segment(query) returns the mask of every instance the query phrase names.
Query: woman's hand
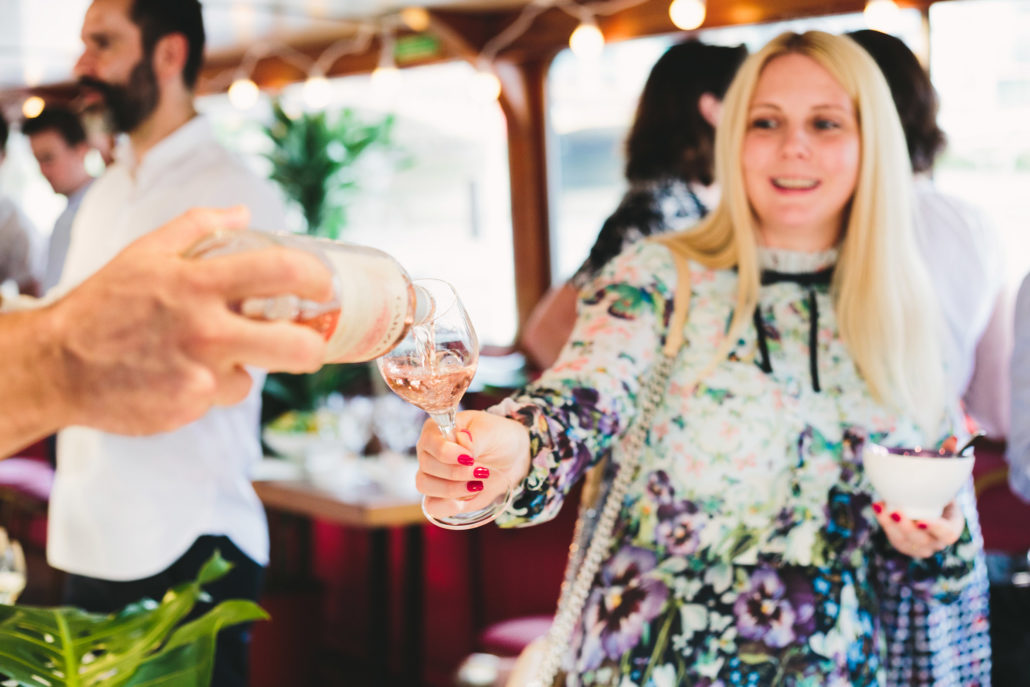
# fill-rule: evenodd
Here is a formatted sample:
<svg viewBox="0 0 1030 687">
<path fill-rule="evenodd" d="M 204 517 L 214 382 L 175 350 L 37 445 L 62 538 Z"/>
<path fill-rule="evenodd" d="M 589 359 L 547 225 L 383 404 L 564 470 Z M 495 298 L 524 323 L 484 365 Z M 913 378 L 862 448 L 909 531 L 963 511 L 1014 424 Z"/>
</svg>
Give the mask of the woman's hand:
<svg viewBox="0 0 1030 687">
<path fill-rule="evenodd" d="M 883 502 L 874 503 L 873 507 L 877 519 L 894 548 L 902 553 L 914 558 L 928 558 L 956 542 L 964 529 L 965 523 L 964 518 L 956 503 L 952 501 L 945 508 L 940 518 L 912 520 L 900 512 L 888 510 Z"/>
<path fill-rule="evenodd" d="M 448 441 L 431 419 L 425 423 L 417 447 L 419 470 L 416 476 L 416 488 L 426 496 L 425 509 L 432 517 L 441 518 L 486 507 L 505 492 L 509 485 L 517 485 L 528 474 L 530 465 L 528 429 L 516 421 L 481 411 L 464 411 L 457 414 L 457 443 Z"/>
</svg>

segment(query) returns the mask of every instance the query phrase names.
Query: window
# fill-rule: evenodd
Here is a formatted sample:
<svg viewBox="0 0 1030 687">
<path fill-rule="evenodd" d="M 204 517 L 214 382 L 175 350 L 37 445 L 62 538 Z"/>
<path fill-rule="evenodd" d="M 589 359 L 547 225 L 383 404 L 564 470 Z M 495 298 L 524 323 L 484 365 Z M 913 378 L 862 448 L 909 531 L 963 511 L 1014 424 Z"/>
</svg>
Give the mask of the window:
<svg viewBox="0 0 1030 687">
<path fill-rule="evenodd" d="M 1030 6 L 1022 0 L 957 0 L 931 6 L 930 68 L 933 80 L 941 99 L 940 124 L 948 136 L 948 147 L 934 173 L 939 188 L 973 203 L 985 211 L 1000 231 L 1006 250 L 1008 282 L 1015 285 L 1030 268 L 1030 234 L 1028 230 L 1025 195 L 1030 186 L 1030 56 Z"/>
<path fill-rule="evenodd" d="M 452 282 L 466 303 L 483 345 L 510 345 L 515 338 L 516 322 L 512 235 L 506 129 L 503 115 L 496 101 L 484 102 L 476 96 L 472 68 L 464 63 L 449 63 L 401 70 L 401 86 L 395 97 L 385 97 L 367 75 L 333 79 L 329 109 L 351 107 L 373 122 L 392 112 L 396 117 L 393 136 L 400 153 L 370 153 L 359 161 L 359 186 L 347 211 L 348 220 L 340 240 L 373 246 L 392 254 L 413 277 L 438 277 Z M 263 175 L 268 173 L 267 163 L 257 155 L 268 147 L 255 118 L 269 119 L 267 99 L 257 112 L 240 113 L 231 109 L 224 96 L 205 99 L 205 107 L 235 149 L 251 152 Z M 295 85 L 281 94 L 286 111 L 302 105 L 301 85 Z M 297 216 L 294 228 L 303 226 Z"/>
</svg>

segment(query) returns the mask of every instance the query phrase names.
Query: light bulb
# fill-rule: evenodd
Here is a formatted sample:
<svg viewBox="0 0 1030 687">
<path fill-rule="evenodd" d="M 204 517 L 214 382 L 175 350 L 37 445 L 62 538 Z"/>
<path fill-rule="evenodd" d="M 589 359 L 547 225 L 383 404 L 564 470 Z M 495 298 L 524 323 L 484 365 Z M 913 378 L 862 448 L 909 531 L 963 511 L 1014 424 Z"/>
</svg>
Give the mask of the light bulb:
<svg viewBox="0 0 1030 687">
<path fill-rule="evenodd" d="M 497 76 L 490 71 L 484 70 L 478 70 L 473 76 L 472 94 L 475 99 L 480 101 L 489 102 L 496 101 L 501 93 L 501 83 Z"/>
<path fill-rule="evenodd" d="M 372 72 L 371 79 L 374 89 L 378 92 L 384 94 L 391 94 L 396 93 L 400 86 L 401 76 L 399 71 L 396 66 L 379 66 Z"/>
<path fill-rule="evenodd" d="M 40 62 L 33 60 L 25 64 L 23 68 L 23 80 L 25 85 L 31 88 L 38 86 L 42 81 L 45 75 L 45 66 Z"/>
<path fill-rule="evenodd" d="M 259 89 L 255 82 L 248 78 L 237 78 L 230 86 L 228 90 L 228 96 L 232 105 L 238 109 L 243 110 L 249 109 L 257 103 L 259 96 Z"/>
<path fill-rule="evenodd" d="M 285 115 L 292 120 L 296 120 L 302 116 L 304 112 L 302 108 L 295 98 L 283 98 L 280 103 L 280 105 Z"/>
<path fill-rule="evenodd" d="M 45 108 L 45 103 L 44 99 L 38 96 L 30 96 L 23 102 L 22 111 L 25 118 L 30 119 L 36 118 L 42 113 Z"/>
<path fill-rule="evenodd" d="M 893 33 L 896 29 L 900 14 L 900 10 L 893 0 L 868 0 L 864 10 L 864 15 L 867 26 L 872 29 L 886 33 Z"/>
<path fill-rule="evenodd" d="M 704 0 L 673 0 L 669 8 L 669 15 L 671 20 L 676 27 L 682 30 L 692 30 L 698 28 L 704 21 L 706 13 L 706 5 Z"/>
<path fill-rule="evenodd" d="M 323 108 L 328 104 L 331 94 L 331 87 L 327 78 L 320 75 L 317 75 L 308 77 L 303 86 L 302 95 L 305 105 L 312 110 L 318 110 Z"/>
<path fill-rule="evenodd" d="M 583 20 L 570 36 L 569 45 L 575 55 L 581 58 L 595 58 L 600 55 L 605 43 L 604 36 L 592 18 Z"/>
<path fill-rule="evenodd" d="M 424 31 L 429 27 L 430 21 L 430 17 L 428 11 L 421 7 L 412 6 L 404 8 L 400 13 L 401 20 L 413 31 L 418 32 Z"/>
</svg>

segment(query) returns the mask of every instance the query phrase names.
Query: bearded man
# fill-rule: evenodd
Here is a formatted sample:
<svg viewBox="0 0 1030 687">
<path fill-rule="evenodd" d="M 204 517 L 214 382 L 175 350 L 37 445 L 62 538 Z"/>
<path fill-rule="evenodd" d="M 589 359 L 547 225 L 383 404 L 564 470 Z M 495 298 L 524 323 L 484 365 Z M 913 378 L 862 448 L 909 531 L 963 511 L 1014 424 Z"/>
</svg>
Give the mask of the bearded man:
<svg viewBox="0 0 1030 687">
<path fill-rule="evenodd" d="M 263 508 L 250 483 L 250 471 L 261 456 L 258 429 L 263 371 L 249 370 L 255 381 L 248 396 L 238 405 L 216 408 L 181 429 L 149 437 L 125 437 L 85 427 L 68 428 L 59 434 L 57 473 L 50 504 L 48 558 L 53 566 L 69 573 L 66 602 L 95 612 L 111 612 L 143 597 L 160 598 L 168 587 L 193 579 L 202 563 L 216 550 L 235 564 L 230 574 L 207 589 L 215 602 L 228 598 L 257 599 L 268 557 L 268 532 Z M 94 0 L 86 12 L 81 35 L 85 48 L 74 69 L 90 101 L 102 101 L 123 138 L 114 161 L 88 191 L 73 224 L 66 263 L 57 292 L 67 291 L 103 266 L 130 242 L 194 206 L 221 207 L 244 204 L 264 228 L 285 226 L 280 193 L 251 172 L 216 141 L 211 125 L 194 108 L 194 90 L 202 60 L 205 36 L 200 4 L 195 0 Z M 246 685 L 248 629 L 231 629 L 219 634 L 213 685 Z"/>
</svg>

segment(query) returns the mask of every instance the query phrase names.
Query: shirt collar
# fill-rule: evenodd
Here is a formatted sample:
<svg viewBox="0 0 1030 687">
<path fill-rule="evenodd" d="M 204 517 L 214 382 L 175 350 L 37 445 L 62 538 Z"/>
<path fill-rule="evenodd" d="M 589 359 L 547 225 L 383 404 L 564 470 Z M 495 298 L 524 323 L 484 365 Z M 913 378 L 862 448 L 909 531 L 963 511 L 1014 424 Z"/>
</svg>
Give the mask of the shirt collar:
<svg viewBox="0 0 1030 687">
<path fill-rule="evenodd" d="M 141 161 L 137 159 L 128 136 L 123 137 L 116 148 L 115 160 L 126 167 L 138 183 L 142 184 L 148 179 L 163 175 L 164 171 L 198 148 L 214 140 L 214 133 L 209 121 L 200 115 L 196 115 L 184 124 L 160 141 L 146 152 Z"/>
<path fill-rule="evenodd" d="M 759 246 L 758 254 L 760 269 L 782 273 L 806 273 L 819 272 L 835 265 L 839 254 L 839 248 L 835 246 L 823 251 L 809 252 L 773 248 Z"/>
<path fill-rule="evenodd" d="M 91 178 L 77 190 L 67 196 L 67 204 L 70 206 L 77 205 L 82 199 L 93 183 L 94 179 Z"/>
</svg>

